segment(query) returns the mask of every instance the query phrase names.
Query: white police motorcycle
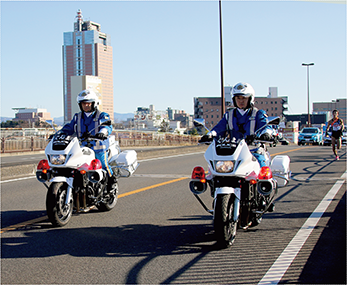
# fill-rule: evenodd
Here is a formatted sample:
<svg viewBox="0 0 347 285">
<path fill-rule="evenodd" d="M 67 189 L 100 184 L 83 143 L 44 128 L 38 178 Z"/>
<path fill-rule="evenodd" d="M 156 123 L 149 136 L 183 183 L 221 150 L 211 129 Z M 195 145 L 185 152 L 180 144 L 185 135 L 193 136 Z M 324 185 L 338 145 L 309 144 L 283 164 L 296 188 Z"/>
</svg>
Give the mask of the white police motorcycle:
<svg viewBox="0 0 347 285">
<path fill-rule="evenodd" d="M 207 141 L 199 141 L 210 145 L 209 146 L 204 156 L 208 164 L 207 174 L 202 166 L 196 166 L 193 170 L 189 186 L 191 191 L 206 211 L 213 215 L 214 230 L 217 243 L 220 247 L 227 247 L 232 245 L 236 235 L 237 228 L 240 227 L 244 229 L 258 225 L 261 221 L 263 214 L 274 210 L 274 199 L 277 192 L 277 188 L 285 186 L 288 182 L 291 174 L 289 167 L 290 160 L 287 155 L 277 155 L 271 160 L 270 155 L 266 149 L 265 142 L 254 137 L 246 142 L 246 139 L 237 139 L 236 131 L 232 130 L 227 137 L 211 138 Z M 211 211 L 199 196 L 201 194 L 205 192 L 209 185 L 211 192 L 213 209 Z M 262 152 L 265 156 L 267 166 L 261 168 L 256 158 L 251 154 L 254 152 Z M 206 128 L 203 119 L 195 119 L 195 124 Z M 257 147 L 251 151 L 248 144 L 257 143 Z M 279 124 L 279 118 L 277 118 L 267 124 Z"/>
<path fill-rule="evenodd" d="M 40 161 L 37 167 L 36 175 L 38 180 L 44 184 L 48 190 L 46 197 L 46 208 L 48 217 L 51 223 L 55 226 L 65 226 L 72 217 L 73 211 L 76 213 L 87 212 L 92 208 L 96 207 L 102 211 L 109 211 L 114 208 L 117 202 L 118 194 L 118 183 L 115 183 L 111 189 L 107 191 L 108 176 L 106 172 L 102 167 L 101 162 L 95 158 L 95 153 L 90 147 L 81 145 L 83 141 L 89 142 L 93 140 L 98 140 L 94 136 L 90 135 L 91 130 L 88 135 L 78 139 L 76 135 L 68 135 L 61 132 L 57 132 L 52 136 L 45 150 L 46 159 Z M 128 150 L 121 152 L 118 141 L 115 140 L 115 136 L 112 135 L 107 138 L 107 148 L 110 165 L 116 178 L 123 177 L 128 177 L 134 173 L 138 166 L 136 150 Z M 108 120 L 103 120 L 100 125 L 108 125 L 112 122 Z M 51 185 L 46 185 L 48 181 Z"/>
</svg>

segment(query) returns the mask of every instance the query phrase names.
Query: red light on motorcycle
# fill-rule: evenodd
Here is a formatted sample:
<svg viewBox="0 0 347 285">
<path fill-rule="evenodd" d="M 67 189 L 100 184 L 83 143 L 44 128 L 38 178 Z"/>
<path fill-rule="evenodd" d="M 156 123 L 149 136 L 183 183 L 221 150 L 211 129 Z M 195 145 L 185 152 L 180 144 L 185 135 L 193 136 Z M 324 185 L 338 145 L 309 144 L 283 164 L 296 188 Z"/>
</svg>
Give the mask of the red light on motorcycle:
<svg viewBox="0 0 347 285">
<path fill-rule="evenodd" d="M 258 179 L 263 180 L 271 179 L 273 176 L 272 177 L 272 172 L 270 168 L 271 167 L 265 166 L 261 168 L 258 176 Z"/>
<path fill-rule="evenodd" d="M 191 179 L 198 180 L 200 180 L 200 182 L 205 183 L 206 183 L 205 174 L 205 172 L 203 168 L 204 167 L 198 166 L 194 168 L 192 174 Z"/>
<path fill-rule="evenodd" d="M 80 170 L 80 172 L 82 175 L 86 173 L 86 170 L 82 169 L 84 170 Z"/>
<path fill-rule="evenodd" d="M 89 170 L 95 170 L 102 169 L 102 165 L 99 159 L 93 159 L 91 162 L 90 167 L 89 165 Z"/>
<path fill-rule="evenodd" d="M 48 160 L 41 160 L 38 165 L 37 168 L 37 170 L 42 170 L 42 172 L 46 174 L 47 172 L 50 168 L 49 163 L 48 165 Z"/>
</svg>

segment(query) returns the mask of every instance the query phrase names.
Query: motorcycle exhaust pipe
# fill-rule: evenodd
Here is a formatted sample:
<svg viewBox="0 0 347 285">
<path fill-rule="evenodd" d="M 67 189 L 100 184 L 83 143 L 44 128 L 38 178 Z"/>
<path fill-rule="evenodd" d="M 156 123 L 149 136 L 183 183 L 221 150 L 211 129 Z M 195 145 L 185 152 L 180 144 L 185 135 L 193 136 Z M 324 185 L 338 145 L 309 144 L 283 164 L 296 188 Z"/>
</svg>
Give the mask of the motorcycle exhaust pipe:
<svg viewBox="0 0 347 285">
<path fill-rule="evenodd" d="M 191 180 L 189 184 L 189 187 L 192 193 L 195 194 L 199 195 L 200 194 L 204 193 L 206 191 L 207 187 L 206 183 L 205 183 L 198 181 Z"/>
<path fill-rule="evenodd" d="M 258 182 L 258 186 L 257 188 L 258 192 L 264 196 L 268 196 L 274 191 L 275 187 L 276 189 L 274 181 L 270 180 L 266 180 L 264 181 L 260 181 Z"/>
<path fill-rule="evenodd" d="M 103 171 L 100 169 L 93 171 L 88 171 L 88 178 L 92 183 L 96 183 L 101 181 L 103 178 Z"/>
</svg>

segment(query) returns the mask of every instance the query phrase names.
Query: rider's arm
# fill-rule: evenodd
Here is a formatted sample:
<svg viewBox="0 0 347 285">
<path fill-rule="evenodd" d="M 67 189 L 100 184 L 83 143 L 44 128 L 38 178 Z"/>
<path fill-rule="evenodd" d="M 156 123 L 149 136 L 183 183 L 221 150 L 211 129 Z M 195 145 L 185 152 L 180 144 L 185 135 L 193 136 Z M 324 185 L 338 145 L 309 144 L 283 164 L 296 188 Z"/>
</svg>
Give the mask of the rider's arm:
<svg viewBox="0 0 347 285">
<path fill-rule="evenodd" d="M 266 113 L 264 110 L 259 110 L 256 115 L 256 122 L 255 131 L 259 130 L 260 128 L 264 127 L 263 129 L 263 130 L 270 129 L 272 128 L 269 126 L 263 127 L 266 125 L 268 121 Z"/>
<path fill-rule="evenodd" d="M 112 131 L 112 125 L 107 125 L 105 126 L 101 126 L 99 129 L 99 133 L 102 133 L 107 136 L 111 135 Z M 110 117 L 107 113 L 103 112 L 100 115 L 100 119 L 109 119 Z"/>
<path fill-rule="evenodd" d="M 65 124 L 61 130 L 63 132 L 69 135 L 71 135 L 75 133 L 75 127 L 77 116 L 77 114 L 75 114 L 74 117 L 69 123 Z"/>
<path fill-rule="evenodd" d="M 228 123 L 228 112 L 226 112 L 223 117 L 212 130 L 216 132 L 217 137 L 222 136 L 224 136 L 227 129 Z"/>
</svg>

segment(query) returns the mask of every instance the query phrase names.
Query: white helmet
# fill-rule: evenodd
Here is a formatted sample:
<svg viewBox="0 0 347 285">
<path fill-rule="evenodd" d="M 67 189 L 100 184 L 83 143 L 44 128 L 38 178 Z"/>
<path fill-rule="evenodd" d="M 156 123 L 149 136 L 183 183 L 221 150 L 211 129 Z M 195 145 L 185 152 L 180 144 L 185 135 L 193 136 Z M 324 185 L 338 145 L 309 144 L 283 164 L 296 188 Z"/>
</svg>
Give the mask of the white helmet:
<svg viewBox="0 0 347 285">
<path fill-rule="evenodd" d="M 254 104 L 255 92 L 252 86 L 248 83 L 244 83 L 240 82 L 241 83 L 237 83 L 232 89 L 233 101 L 234 106 L 238 107 L 237 106 L 235 100 L 235 96 L 240 95 L 248 98 L 249 97 L 247 108 L 248 109 L 254 106 Z"/>
<path fill-rule="evenodd" d="M 88 90 L 85 90 L 81 91 L 77 97 L 77 102 L 79 106 L 81 111 L 83 111 L 81 104 L 83 102 L 89 102 L 93 103 L 92 106 L 92 112 L 94 112 L 99 104 L 99 100 L 98 97 L 94 91 L 86 89 Z"/>
</svg>

